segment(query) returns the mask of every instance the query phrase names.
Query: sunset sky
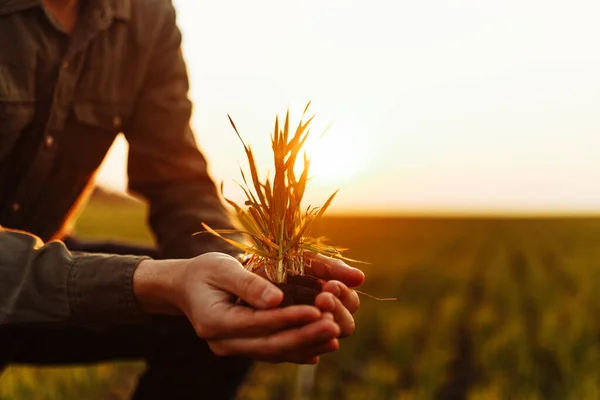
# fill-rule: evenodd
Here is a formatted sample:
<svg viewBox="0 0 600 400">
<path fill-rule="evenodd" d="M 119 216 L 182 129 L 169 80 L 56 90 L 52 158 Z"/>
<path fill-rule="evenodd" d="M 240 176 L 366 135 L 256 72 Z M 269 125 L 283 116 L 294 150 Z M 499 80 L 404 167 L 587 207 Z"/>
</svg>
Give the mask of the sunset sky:
<svg viewBox="0 0 600 400">
<path fill-rule="evenodd" d="M 331 212 L 385 213 L 406 211 L 481 212 L 509 212 L 600 211 L 600 53 L 598 49 L 600 1 L 479 1 L 307 0 L 203 1 L 175 0 L 179 24 L 184 37 L 184 52 L 189 68 L 194 106 L 193 123 L 199 146 L 208 159 L 212 175 L 218 183 L 225 181 L 227 195 L 237 200 L 241 197 L 232 180 L 239 178 L 239 164 L 245 165 L 242 148 L 226 117 L 231 114 L 245 140 L 255 149 L 263 166 L 270 162 L 269 138 L 275 115 L 290 108 L 295 123 L 308 99 L 313 101 L 312 110 L 317 116 L 309 152 L 313 159 L 313 180 L 309 185 L 308 202 L 321 204 L 334 189 L 341 188 Z M 118 140 L 98 176 L 101 183 L 117 189 L 125 187 L 125 140 Z M 319 142 L 318 133 L 332 122 L 331 130 Z"/>
</svg>

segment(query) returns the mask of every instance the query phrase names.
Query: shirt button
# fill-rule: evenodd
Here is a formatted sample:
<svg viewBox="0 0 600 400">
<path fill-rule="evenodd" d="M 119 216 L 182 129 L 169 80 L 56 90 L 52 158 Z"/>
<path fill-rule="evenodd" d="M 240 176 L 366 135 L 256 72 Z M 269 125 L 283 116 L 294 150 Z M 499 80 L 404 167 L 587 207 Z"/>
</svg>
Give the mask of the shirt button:
<svg viewBox="0 0 600 400">
<path fill-rule="evenodd" d="M 49 135 L 45 137 L 45 147 L 47 148 L 51 148 L 54 144 L 54 137 L 51 135 Z"/>
<path fill-rule="evenodd" d="M 121 128 L 122 122 L 122 120 L 120 116 L 114 116 L 113 120 L 113 124 L 114 128 L 118 128 L 117 129 Z"/>
<path fill-rule="evenodd" d="M 61 66 L 63 69 L 67 69 L 69 66 L 70 65 L 68 61 L 66 61 L 66 60 L 62 62 Z"/>
<path fill-rule="evenodd" d="M 14 202 L 11 207 L 12 211 L 14 212 L 18 212 L 20 210 L 21 206 L 18 202 Z"/>
</svg>

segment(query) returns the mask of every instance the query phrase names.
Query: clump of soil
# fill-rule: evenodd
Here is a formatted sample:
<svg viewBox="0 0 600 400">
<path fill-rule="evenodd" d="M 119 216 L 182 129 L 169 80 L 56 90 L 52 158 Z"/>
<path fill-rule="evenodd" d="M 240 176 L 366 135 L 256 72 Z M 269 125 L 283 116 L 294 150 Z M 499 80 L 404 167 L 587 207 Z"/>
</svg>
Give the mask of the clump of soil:
<svg viewBox="0 0 600 400">
<path fill-rule="evenodd" d="M 310 276 L 304 275 L 288 275 L 286 283 L 281 283 L 275 284 L 284 292 L 284 298 L 280 306 L 284 307 L 292 305 L 314 305 L 316 297 L 322 290 L 322 282 L 319 280 Z"/>
<path fill-rule="evenodd" d="M 299 275 L 287 274 L 286 282 L 274 284 L 277 286 L 283 291 L 284 297 L 279 307 L 285 307 L 293 305 L 315 305 L 315 301 L 318 294 L 322 292 L 323 283 L 319 279 L 306 275 Z M 236 303 L 247 306 L 251 306 L 240 298 Z M 265 269 L 261 268 L 258 274 L 263 275 Z"/>
</svg>

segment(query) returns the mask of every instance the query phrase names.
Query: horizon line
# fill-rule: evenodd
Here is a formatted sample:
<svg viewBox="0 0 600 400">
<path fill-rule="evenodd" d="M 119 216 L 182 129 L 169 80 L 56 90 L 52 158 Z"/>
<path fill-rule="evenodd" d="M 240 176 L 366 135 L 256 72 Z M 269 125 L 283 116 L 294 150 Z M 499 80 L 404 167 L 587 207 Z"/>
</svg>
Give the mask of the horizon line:
<svg viewBox="0 0 600 400">
<path fill-rule="evenodd" d="M 487 208 L 465 210 L 460 208 L 403 208 L 402 207 L 395 209 L 386 208 L 384 209 L 373 209 L 355 208 L 333 209 L 329 210 L 324 217 L 390 218 L 502 218 L 506 219 L 511 218 L 600 218 L 600 210 L 596 209 L 548 209 L 542 210 L 520 209 L 510 208 L 512 209 Z M 143 202 L 142 200 L 125 192 L 101 185 L 99 185 L 94 188 L 100 192 L 138 202 Z"/>
</svg>

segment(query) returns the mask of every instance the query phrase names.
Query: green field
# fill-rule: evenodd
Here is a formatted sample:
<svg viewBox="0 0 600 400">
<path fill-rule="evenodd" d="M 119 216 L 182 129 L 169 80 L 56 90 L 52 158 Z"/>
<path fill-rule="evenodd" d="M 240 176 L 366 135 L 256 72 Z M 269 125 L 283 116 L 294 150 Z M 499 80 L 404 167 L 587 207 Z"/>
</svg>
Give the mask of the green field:
<svg viewBox="0 0 600 400">
<path fill-rule="evenodd" d="M 351 248 L 347 256 L 372 262 L 363 268 L 367 276 L 363 291 L 378 296 L 399 298 L 393 302 L 380 302 L 363 297 L 355 335 L 343 341 L 339 353 L 324 356 L 317 371 L 314 399 L 600 399 L 600 219 L 470 219 L 329 217 L 320 222 L 316 234 L 329 236 L 332 243 Z M 121 363 L 72 368 L 45 368 L 10 367 L 0 379 L 0 399 L 126 399 L 143 364 Z M 83 237 L 117 237 L 138 242 L 150 242 L 150 237 L 145 227 L 143 206 L 92 200 L 75 227 Z M 278 366 L 259 364 L 241 392 L 241 399 L 292 399 L 297 369 L 294 365 Z"/>
</svg>

